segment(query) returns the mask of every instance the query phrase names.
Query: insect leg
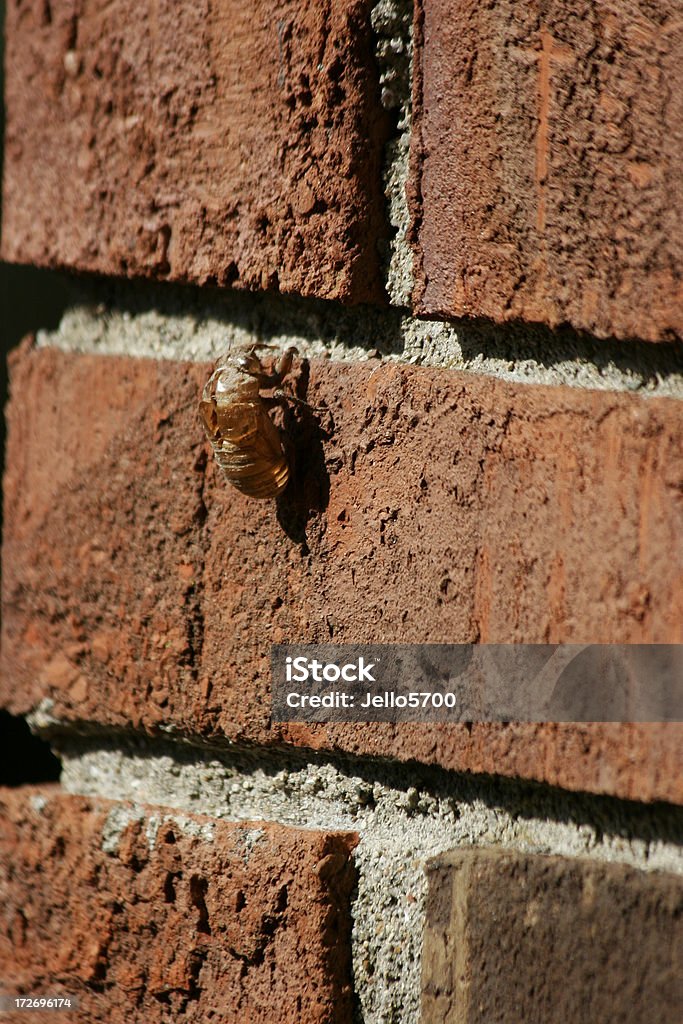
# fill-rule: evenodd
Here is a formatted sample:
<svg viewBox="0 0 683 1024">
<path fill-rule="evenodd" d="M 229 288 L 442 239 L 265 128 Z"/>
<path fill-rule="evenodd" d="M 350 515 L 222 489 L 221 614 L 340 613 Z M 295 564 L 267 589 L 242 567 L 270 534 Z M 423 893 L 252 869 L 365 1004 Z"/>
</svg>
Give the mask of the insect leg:
<svg viewBox="0 0 683 1024">
<path fill-rule="evenodd" d="M 279 388 L 273 391 L 272 398 L 275 401 L 280 401 L 285 400 L 310 409 L 311 407 L 308 402 L 296 396 L 291 393 Z"/>
<path fill-rule="evenodd" d="M 295 346 L 289 346 L 282 355 L 275 368 L 274 375 L 278 377 L 280 382 L 289 372 L 291 368 L 294 356 L 299 354 Z"/>
<path fill-rule="evenodd" d="M 256 357 L 253 350 L 258 347 L 266 347 L 259 345 L 253 346 L 249 353 L 257 364 L 257 367 L 253 366 L 244 366 L 245 371 L 258 380 L 261 388 L 271 388 L 279 386 L 282 382 L 282 380 L 289 372 L 291 368 L 294 356 L 298 354 L 298 350 L 293 346 L 287 349 L 280 358 L 276 366 L 270 373 L 266 372 L 257 356 Z"/>
</svg>

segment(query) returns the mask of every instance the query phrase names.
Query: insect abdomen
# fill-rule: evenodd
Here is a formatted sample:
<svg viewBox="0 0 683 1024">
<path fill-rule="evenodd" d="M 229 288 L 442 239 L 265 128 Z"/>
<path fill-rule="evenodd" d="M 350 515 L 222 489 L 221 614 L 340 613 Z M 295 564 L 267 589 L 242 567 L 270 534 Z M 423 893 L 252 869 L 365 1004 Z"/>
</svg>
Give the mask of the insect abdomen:
<svg viewBox="0 0 683 1024">
<path fill-rule="evenodd" d="M 233 485 L 243 493 L 253 498 L 274 498 L 283 491 L 289 479 L 289 468 L 283 453 L 275 454 L 275 457 L 263 458 L 257 447 L 247 444 L 237 447 L 224 440 L 213 445 L 216 461 Z"/>
<path fill-rule="evenodd" d="M 218 464 L 235 487 L 250 497 L 267 499 L 275 497 L 283 491 L 289 479 L 289 469 L 278 430 L 260 402 L 244 402 L 218 403 L 215 399 L 202 402 L 202 418 Z"/>
</svg>

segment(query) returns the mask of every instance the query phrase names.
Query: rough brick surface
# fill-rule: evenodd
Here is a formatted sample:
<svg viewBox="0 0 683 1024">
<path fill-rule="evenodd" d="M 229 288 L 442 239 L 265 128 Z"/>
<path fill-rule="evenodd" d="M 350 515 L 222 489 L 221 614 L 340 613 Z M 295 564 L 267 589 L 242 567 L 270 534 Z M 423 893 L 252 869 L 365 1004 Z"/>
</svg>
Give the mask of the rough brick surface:
<svg viewBox="0 0 683 1024">
<path fill-rule="evenodd" d="M 7 260 L 121 275 L 140 275 L 270 289 L 355 301 L 382 298 L 377 242 L 384 230 L 380 167 L 384 127 L 372 50 L 369 0 L 349 0 L 331 5 L 275 0 L 142 4 L 129 0 L 68 0 L 58 3 L 12 0 L 7 5 L 7 124 L 2 253 Z"/>
<path fill-rule="evenodd" d="M 683 1003 L 683 879 L 672 875 L 643 873 L 625 866 L 487 850 L 459 850 L 429 863 L 429 893 L 423 955 L 423 1024 L 478 1024 L 494 1020 L 499 1024 L 516 1024 L 523 1020 L 555 1024 L 594 1019 L 615 1024 L 678 1024 Z"/>
<path fill-rule="evenodd" d="M 287 427 L 295 458 L 291 487 L 276 504 L 245 498 L 226 483 L 203 442 L 196 406 L 208 366 L 66 354 L 48 349 L 21 352 L 13 359 L 5 506 L 2 704 L 21 713 L 49 697 L 57 717 L 166 729 L 256 743 L 285 738 L 299 744 L 426 761 L 455 768 L 540 779 L 557 785 L 635 798 L 683 801 L 683 731 L 680 725 L 583 724 L 438 726 L 270 725 L 269 658 L 271 642 L 680 642 L 682 617 L 680 580 L 683 423 L 677 401 L 518 385 L 439 370 L 366 364 L 311 364 L 307 395 L 319 414 L 291 413 Z"/>
<path fill-rule="evenodd" d="M 0 941 L 0 986 L 8 993 L 73 994 L 81 1000 L 79 1012 L 68 1019 L 109 1022 L 174 1020 L 271 1023 L 275 1005 L 278 1019 L 293 1024 L 347 1022 L 351 1014 L 349 901 L 355 875 L 349 858 L 354 836 L 293 830 L 267 824 L 233 824 L 104 801 L 64 796 L 48 789 L 0 790 L 0 887 L 2 894 Z"/>
<path fill-rule="evenodd" d="M 683 211 L 683 7 L 679 0 L 658 3 L 569 0 L 453 4 L 446 0 L 421 0 L 418 22 L 423 41 L 417 62 L 416 129 L 413 141 L 417 285 L 416 305 L 423 314 L 487 316 L 499 321 L 520 318 L 554 325 L 566 321 L 600 335 L 635 336 L 654 340 L 682 334 Z"/>
</svg>

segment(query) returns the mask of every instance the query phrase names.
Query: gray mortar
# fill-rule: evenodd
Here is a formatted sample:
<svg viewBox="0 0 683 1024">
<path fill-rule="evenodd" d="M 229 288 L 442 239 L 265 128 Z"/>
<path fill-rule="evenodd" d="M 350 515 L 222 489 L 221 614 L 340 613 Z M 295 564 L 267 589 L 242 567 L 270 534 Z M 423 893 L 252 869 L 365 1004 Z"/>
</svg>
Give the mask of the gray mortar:
<svg viewBox="0 0 683 1024">
<path fill-rule="evenodd" d="M 567 328 L 555 331 L 539 326 L 512 324 L 498 326 L 482 321 L 441 322 L 417 319 L 400 310 L 344 306 L 337 303 L 271 294 L 204 290 L 174 286 L 88 281 L 77 284 L 77 300 L 67 309 L 57 330 L 38 332 L 37 344 L 72 351 L 194 361 L 213 361 L 230 346 L 259 343 L 298 347 L 302 356 L 348 361 L 374 359 L 449 368 L 524 383 L 636 392 L 645 395 L 683 397 L 683 347 L 676 343 L 662 344 L 600 340 Z"/>
<path fill-rule="evenodd" d="M 376 39 L 375 51 L 380 73 L 381 102 L 383 106 L 395 119 L 394 133 L 385 147 L 383 176 L 388 219 L 394 233 L 384 255 L 385 285 L 391 304 L 399 306 L 409 307 L 413 284 L 413 259 L 408 237 L 411 221 L 406 192 L 409 169 L 409 155 L 412 112 L 413 0 L 379 0 L 371 12 L 371 22 Z"/>
<path fill-rule="evenodd" d="M 199 838 L 206 843 L 214 842 L 215 826 L 210 822 L 201 822 L 183 815 L 171 815 L 160 813 L 150 813 L 148 809 L 136 804 L 120 806 L 113 806 L 103 827 L 102 840 L 102 848 L 105 852 L 113 854 L 117 852 L 120 841 L 125 831 L 132 822 L 145 821 L 145 836 L 149 848 L 154 849 L 159 829 L 162 825 L 172 820 L 184 834 Z"/>
<path fill-rule="evenodd" d="M 113 850 L 127 820 L 140 819 L 143 803 L 230 820 L 273 821 L 298 828 L 357 831 L 361 839 L 354 853 L 359 881 L 353 903 L 353 965 L 358 1021 L 364 1024 L 417 1024 L 419 1016 L 421 949 L 426 897 L 425 860 L 455 847 L 471 844 L 627 864 L 646 871 L 669 871 L 683 876 L 683 809 L 660 805 L 650 807 L 611 799 L 563 792 L 549 787 L 468 776 L 422 766 L 276 750 L 209 750 L 178 742 L 143 740 L 137 737 L 88 738 L 65 735 L 52 737 L 63 760 L 62 784 L 67 792 L 133 801 L 135 808 L 115 809 L 106 841 Z M 154 826 L 168 814 L 154 814 Z"/>
</svg>

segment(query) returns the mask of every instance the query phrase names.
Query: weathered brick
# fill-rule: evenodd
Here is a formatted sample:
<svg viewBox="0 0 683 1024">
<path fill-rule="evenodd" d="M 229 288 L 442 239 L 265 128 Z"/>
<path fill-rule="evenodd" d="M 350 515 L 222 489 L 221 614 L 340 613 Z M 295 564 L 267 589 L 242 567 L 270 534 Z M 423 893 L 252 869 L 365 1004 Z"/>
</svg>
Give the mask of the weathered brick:
<svg viewBox="0 0 683 1024">
<path fill-rule="evenodd" d="M 419 0 L 415 129 L 413 140 L 413 208 L 416 249 L 416 307 L 423 314 L 491 317 L 498 321 L 520 318 L 555 325 L 566 321 L 602 336 L 635 336 L 653 340 L 683 335 L 681 279 L 683 275 L 683 200 L 680 169 L 683 159 L 683 6 L 679 0 L 656 3 L 567 0 L 522 4 L 509 0 L 487 5 L 468 0 L 455 6 L 446 0 Z"/>
<path fill-rule="evenodd" d="M 469 1024 L 495 1020 L 499 1024 L 518 1024 L 520 1020 L 559 1024 L 569 1021 L 596 1020 L 618 1024 L 678 1023 L 683 1003 L 683 880 L 675 875 L 646 873 L 622 865 L 518 854 L 512 851 L 456 850 L 429 863 L 429 892 L 423 954 L 423 1024 Z"/>
<path fill-rule="evenodd" d="M 351 1012 L 349 899 L 355 876 L 349 855 L 356 838 L 351 835 L 288 829 L 270 824 L 234 824 L 153 808 L 61 795 L 57 789 L 0 790 L 0 886 L 2 893 L 0 940 L 0 981 L 4 992 L 77 996 L 81 1009 L 68 1018 L 119 1023 L 133 1019 L 241 1022 L 272 1022 L 275 1006 L 278 1020 L 292 1022 L 348 1022 Z"/>
<path fill-rule="evenodd" d="M 681 642 L 680 546 L 683 427 L 679 402 L 621 394 L 526 386 L 438 370 L 392 365 L 311 363 L 307 397 L 319 413 L 292 412 L 287 430 L 296 456 L 292 483 L 278 503 L 246 499 L 226 483 L 203 440 L 196 409 L 206 366 L 68 354 L 47 349 L 22 352 L 13 360 L 5 498 L 1 701 L 22 714 L 48 697 L 58 717 L 183 732 L 244 742 L 286 741 L 541 780 L 573 789 L 683 802 L 683 728 L 678 724 L 416 725 L 270 725 L 269 656 L 272 642 Z"/>
<path fill-rule="evenodd" d="M 129 0 L 46 3 L 42 0 L 7 3 L 7 119 L 2 252 L 6 260 L 128 276 L 139 275 L 250 288 L 266 288 L 352 301 L 382 300 L 377 241 L 385 233 L 381 181 L 381 155 L 385 129 L 372 50 L 369 0 L 347 0 L 333 5 L 274 0 L 142 4 Z"/>
</svg>

